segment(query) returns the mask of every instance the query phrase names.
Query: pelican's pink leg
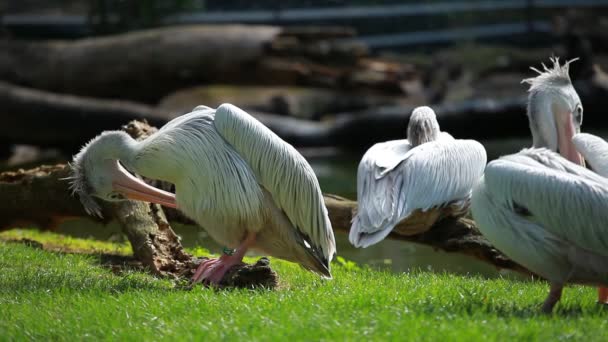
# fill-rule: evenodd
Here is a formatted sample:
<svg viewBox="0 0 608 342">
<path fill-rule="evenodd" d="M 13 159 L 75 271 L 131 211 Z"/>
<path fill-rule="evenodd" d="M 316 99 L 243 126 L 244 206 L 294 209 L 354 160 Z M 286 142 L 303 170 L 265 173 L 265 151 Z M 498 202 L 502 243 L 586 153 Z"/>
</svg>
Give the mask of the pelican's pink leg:
<svg viewBox="0 0 608 342">
<path fill-rule="evenodd" d="M 200 263 L 195 273 L 192 278 L 192 282 L 196 282 L 202 280 L 201 276 L 205 269 L 218 262 L 221 257 L 219 258 L 211 258 Z"/>
<path fill-rule="evenodd" d="M 233 255 L 223 255 L 219 258 L 214 259 L 210 259 L 200 264 L 195 273 L 192 279 L 192 282 L 199 282 L 204 280 L 206 283 L 215 284 L 219 284 L 228 270 L 233 266 L 241 263 L 244 256 L 247 251 L 255 241 L 256 236 L 255 233 L 248 233 L 247 237 L 244 240 Z"/>
<path fill-rule="evenodd" d="M 608 288 L 606 287 L 598 287 L 598 303 L 603 304 L 608 304 Z"/>
</svg>

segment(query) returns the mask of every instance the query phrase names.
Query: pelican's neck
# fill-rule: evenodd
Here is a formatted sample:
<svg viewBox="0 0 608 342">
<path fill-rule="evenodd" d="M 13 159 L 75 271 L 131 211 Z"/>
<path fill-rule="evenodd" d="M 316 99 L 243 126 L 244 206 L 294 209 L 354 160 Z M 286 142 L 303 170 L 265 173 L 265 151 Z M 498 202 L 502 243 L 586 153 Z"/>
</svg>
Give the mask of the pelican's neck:
<svg viewBox="0 0 608 342">
<path fill-rule="evenodd" d="M 138 143 L 126 133 L 121 131 L 110 131 L 103 133 L 88 144 L 85 147 L 81 153 L 88 153 L 90 160 L 105 160 L 109 159 L 114 160 L 118 160 L 129 169 L 133 164 L 132 162 L 137 150 Z"/>
<path fill-rule="evenodd" d="M 552 109 L 550 97 L 546 93 L 539 91 L 532 91 L 529 96 L 528 102 L 527 113 L 531 133 L 533 140 L 533 147 L 538 148 L 544 147 L 554 151 L 558 150 L 557 141 L 557 129 L 555 120 Z"/>
</svg>

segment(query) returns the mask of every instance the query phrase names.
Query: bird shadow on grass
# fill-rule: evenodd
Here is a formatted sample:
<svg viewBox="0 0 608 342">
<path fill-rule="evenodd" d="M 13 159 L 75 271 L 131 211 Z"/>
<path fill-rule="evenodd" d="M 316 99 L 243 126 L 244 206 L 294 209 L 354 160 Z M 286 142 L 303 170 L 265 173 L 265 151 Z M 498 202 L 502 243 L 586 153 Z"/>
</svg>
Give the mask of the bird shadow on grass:
<svg viewBox="0 0 608 342">
<path fill-rule="evenodd" d="M 574 293 L 565 292 L 561 301 L 555 307 L 552 313 L 548 314 L 543 313 L 541 309 L 542 304 L 545 299 L 546 293 L 535 295 L 528 293 L 521 294 L 529 299 L 524 303 L 506 295 L 497 293 L 497 289 L 491 287 L 486 284 L 475 284 L 471 290 L 467 285 L 454 284 L 446 293 L 443 301 L 434 297 L 428 297 L 408 309 L 421 312 L 430 316 L 453 315 L 459 315 L 476 316 L 480 314 L 502 318 L 515 318 L 520 319 L 549 317 L 562 318 L 574 318 L 592 315 L 603 316 L 608 314 L 608 305 L 590 303 L 588 299 L 573 299 Z M 516 288 L 530 282 L 538 283 L 538 280 L 526 281 L 510 280 L 514 283 L 507 285 Z M 453 292 L 459 294 L 454 297 Z M 550 287 L 547 283 L 547 292 Z"/>
<path fill-rule="evenodd" d="M 542 317 L 550 317 L 573 318 L 584 316 L 588 316 L 589 314 L 602 313 L 608 312 L 608 308 L 600 304 L 596 304 L 597 308 L 591 308 L 577 304 L 571 304 L 563 305 L 557 304 L 552 313 L 546 314 L 541 311 L 542 301 L 539 301 L 539 303 L 524 307 L 517 307 L 517 308 L 506 306 L 495 305 L 489 308 L 488 311 L 500 317 L 506 318 L 507 317 L 527 318 Z"/>
<path fill-rule="evenodd" d="M 172 286 L 165 282 L 163 289 L 175 291 L 191 290 L 203 285 L 190 283 L 190 278 L 201 261 L 207 258 L 193 258 L 182 263 L 181 267 L 158 274 L 151 271 L 148 267 L 133 256 L 108 253 L 102 253 L 84 249 L 75 249 L 64 246 L 59 247 L 47 245 L 32 239 L 21 238 L 19 239 L 4 239 L 3 242 L 14 243 L 19 243 L 35 249 L 39 249 L 57 255 L 86 255 L 92 263 L 108 270 L 119 279 L 125 278 L 125 285 L 144 289 L 148 287 L 158 289 L 158 280 L 163 279 L 171 281 Z M 256 263 L 235 265 L 227 272 L 219 286 L 214 286 L 215 289 L 241 288 L 246 289 L 275 289 L 278 285 L 278 276 L 270 266 L 270 261 L 266 258 L 261 258 Z M 52 273 L 40 273 L 37 277 L 49 276 L 53 277 Z M 141 284 L 138 284 L 128 280 L 139 280 Z M 71 284 L 68 278 L 61 281 Z M 70 274 L 65 272 L 64 277 Z"/>
<path fill-rule="evenodd" d="M 608 313 L 608 306 L 601 304 L 589 305 L 590 303 L 583 301 L 570 302 L 562 300 L 568 298 L 566 293 L 561 301 L 555 307 L 552 313 L 548 314 L 542 312 L 541 308 L 542 304 L 545 299 L 544 294 L 532 300 L 536 303 L 526 305 L 522 305 L 517 303 L 510 298 L 495 298 L 493 301 L 486 298 L 467 298 L 465 302 L 461 305 L 455 304 L 453 307 L 460 311 L 467 311 L 470 315 L 480 311 L 492 315 L 503 318 L 527 318 L 550 317 L 572 318 L 591 315 L 589 314 L 601 314 Z"/>
<path fill-rule="evenodd" d="M 511 318 L 525 319 L 529 318 L 532 319 L 544 317 L 567 318 L 572 318 L 583 317 L 591 315 L 603 315 L 608 313 L 608 306 L 600 304 L 596 304 L 590 307 L 587 303 L 577 303 L 557 304 L 552 313 L 546 314 L 541 311 L 542 300 L 543 298 L 539 298 L 539 303 L 522 306 L 504 301 L 488 303 L 481 300 L 475 301 L 468 301 L 461 303 L 455 303 L 448 305 L 432 302 L 427 302 L 422 306 L 410 308 L 414 311 L 420 311 L 431 316 L 452 315 L 462 315 L 475 316 L 481 313 L 506 319 Z"/>
</svg>

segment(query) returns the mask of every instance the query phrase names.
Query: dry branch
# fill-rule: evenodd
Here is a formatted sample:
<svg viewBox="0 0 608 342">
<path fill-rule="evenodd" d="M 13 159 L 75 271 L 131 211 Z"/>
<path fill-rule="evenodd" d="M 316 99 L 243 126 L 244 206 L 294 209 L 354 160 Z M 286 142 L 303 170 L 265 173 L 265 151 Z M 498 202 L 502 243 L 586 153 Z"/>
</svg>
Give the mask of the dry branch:
<svg viewBox="0 0 608 342">
<path fill-rule="evenodd" d="M 47 223 L 59 217 L 74 216 L 85 216 L 78 199 L 70 195 L 67 188 L 67 182 L 63 179 L 67 173 L 66 165 L 51 166 L 31 170 L 15 172 L 0 173 L 0 201 L 5 204 L 0 207 L 0 216 L 4 221 L 0 222 L 0 227 L 10 227 L 12 223 L 22 221 L 35 221 L 39 223 Z M 404 236 L 393 232 L 388 237 L 427 245 L 444 251 L 465 254 L 498 267 L 526 272 L 523 268 L 507 258 L 490 245 L 479 232 L 472 221 L 465 219 L 447 219 L 441 221 L 425 233 L 411 236 Z M 142 203 L 129 203 L 141 207 L 138 214 L 145 218 L 136 232 L 137 238 L 129 237 L 134 246 L 134 251 L 140 251 L 142 246 L 154 245 L 164 249 L 181 248 L 178 241 L 173 240 L 173 233 L 163 217 L 161 209 Z M 329 212 L 332 225 L 336 231 L 347 232 L 350 226 L 353 211 L 356 210 L 356 202 L 332 195 L 325 195 L 325 202 Z M 156 231 L 166 230 L 166 236 L 172 243 L 168 244 L 163 240 L 148 241 L 144 238 L 149 235 L 138 233 L 149 229 Z M 115 213 L 113 217 L 118 218 L 123 227 L 132 227 L 132 223 L 123 217 L 125 212 L 135 212 L 127 207 Z M 167 215 L 173 220 L 188 223 L 193 223 L 174 210 L 165 208 Z M 164 269 L 174 270 L 175 265 L 170 263 L 166 265 L 154 259 L 153 264 L 163 264 Z M 149 259 L 148 253 L 151 249 L 144 247 L 143 257 Z M 150 222 L 148 227 L 144 223 L 148 216 L 153 218 L 154 222 Z M 134 228 L 128 228 L 132 233 Z"/>
</svg>

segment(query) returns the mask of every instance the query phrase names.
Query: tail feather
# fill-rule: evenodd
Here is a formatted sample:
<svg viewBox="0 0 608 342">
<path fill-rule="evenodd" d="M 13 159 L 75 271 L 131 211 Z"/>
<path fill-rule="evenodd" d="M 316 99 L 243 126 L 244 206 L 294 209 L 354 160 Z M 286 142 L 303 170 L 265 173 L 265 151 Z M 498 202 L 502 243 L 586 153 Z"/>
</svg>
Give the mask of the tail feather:
<svg viewBox="0 0 608 342">
<path fill-rule="evenodd" d="M 349 234 L 349 240 L 352 245 L 359 248 L 365 248 L 377 243 L 383 240 L 392 230 L 394 226 L 386 226 L 376 230 L 369 232 L 372 229 L 362 229 L 362 227 L 358 216 L 355 216 Z"/>
</svg>

